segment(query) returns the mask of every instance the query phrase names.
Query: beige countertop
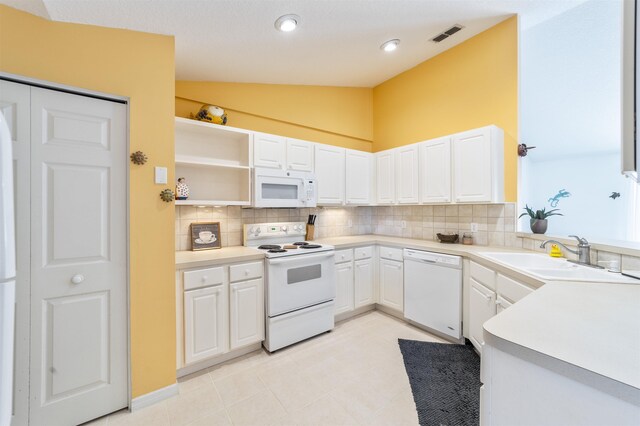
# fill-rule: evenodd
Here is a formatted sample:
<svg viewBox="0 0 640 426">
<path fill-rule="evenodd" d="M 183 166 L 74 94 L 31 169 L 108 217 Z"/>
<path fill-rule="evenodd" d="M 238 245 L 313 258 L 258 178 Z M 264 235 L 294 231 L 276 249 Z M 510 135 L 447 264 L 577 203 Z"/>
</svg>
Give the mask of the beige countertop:
<svg viewBox="0 0 640 426">
<path fill-rule="evenodd" d="M 264 259 L 264 254 L 257 249 L 240 246 L 235 246 L 231 247 L 225 247 L 220 249 L 196 251 L 177 251 L 175 256 L 176 260 L 176 267 L 179 269 L 216 265 L 216 264 L 237 262 L 255 260 L 260 260 Z"/>
</svg>

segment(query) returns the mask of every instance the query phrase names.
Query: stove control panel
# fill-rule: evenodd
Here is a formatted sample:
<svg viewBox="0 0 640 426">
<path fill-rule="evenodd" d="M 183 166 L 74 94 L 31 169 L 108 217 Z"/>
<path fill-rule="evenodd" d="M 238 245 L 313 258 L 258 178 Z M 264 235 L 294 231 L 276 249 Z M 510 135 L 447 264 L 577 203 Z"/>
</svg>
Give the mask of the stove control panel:
<svg viewBox="0 0 640 426">
<path fill-rule="evenodd" d="M 306 227 L 304 222 L 287 222 L 284 223 L 245 224 L 243 227 L 245 246 L 247 241 L 258 240 L 266 241 L 273 238 L 284 237 L 296 237 L 296 239 L 303 239 L 306 234 Z"/>
</svg>

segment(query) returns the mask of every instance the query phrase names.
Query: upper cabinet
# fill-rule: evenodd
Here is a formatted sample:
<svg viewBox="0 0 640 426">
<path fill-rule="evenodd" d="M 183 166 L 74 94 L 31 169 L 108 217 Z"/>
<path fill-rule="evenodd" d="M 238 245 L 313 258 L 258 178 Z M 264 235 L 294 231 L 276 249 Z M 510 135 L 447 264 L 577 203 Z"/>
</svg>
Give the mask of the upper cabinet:
<svg viewBox="0 0 640 426">
<path fill-rule="evenodd" d="M 370 205 L 373 201 L 373 184 L 374 180 L 373 161 L 373 154 L 356 150 L 346 149 L 346 156 L 345 179 L 346 194 L 345 201 L 347 205 Z"/>
<path fill-rule="evenodd" d="M 452 136 L 453 152 L 453 166 L 454 202 L 504 202 L 504 132 L 499 128 L 493 125 L 456 134 Z"/>
<path fill-rule="evenodd" d="M 263 133 L 256 132 L 254 135 L 254 166 L 296 171 L 313 171 L 313 164 L 314 144 L 310 142 Z"/>
<path fill-rule="evenodd" d="M 377 204 L 394 204 L 396 200 L 395 193 L 395 150 L 387 150 L 375 153 L 376 171 Z"/>
<path fill-rule="evenodd" d="M 175 117 L 175 170 L 176 178 L 184 177 L 191 191 L 188 200 L 176 200 L 176 205 L 250 205 L 251 199 L 250 182 L 251 150 L 252 132 L 231 127 L 216 125 L 190 119 Z M 224 185 L 217 184 L 224 181 Z"/>
<path fill-rule="evenodd" d="M 451 137 L 444 137 L 421 143 L 419 149 L 419 172 L 420 203 L 448 203 L 452 201 L 451 192 L 452 192 L 451 177 Z"/>
<path fill-rule="evenodd" d="M 419 181 L 419 144 L 414 144 L 397 148 L 395 153 L 396 163 L 396 199 L 398 204 L 418 204 L 419 200 L 419 193 L 418 189 Z"/>
<path fill-rule="evenodd" d="M 255 132 L 254 135 L 254 167 L 264 167 L 280 169 L 284 169 L 286 165 L 286 138 L 280 136 Z"/>
<path fill-rule="evenodd" d="M 315 149 L 315 171 L 317 186 L 317 205 L 340 205 L 344 204 L 345 196 L 345 148 L 336 147 L 322 144 L 316 144 Z"/>
</svg>

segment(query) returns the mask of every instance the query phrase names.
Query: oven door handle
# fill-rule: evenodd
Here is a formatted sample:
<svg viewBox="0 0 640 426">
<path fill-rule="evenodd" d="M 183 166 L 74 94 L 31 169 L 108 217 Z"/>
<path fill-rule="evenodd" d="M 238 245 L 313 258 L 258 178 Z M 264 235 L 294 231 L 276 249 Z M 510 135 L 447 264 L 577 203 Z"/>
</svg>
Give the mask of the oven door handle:
<svg viewBox="0 0 640 426">
<path fill-rule="evenodd" d="M 322 259 L 335 256 L 335 251 L 324 252 L 324 253 L 317 254 L 299 255 L 305 257 L 296 257 L 295 260 L 299 259 L 301 260 L 303 259 L 306 261 L 318 259 Z M 279 265 L 285 263 L 290 262 L 294 260 L 288 257 L 280 259 L 267 259 L 269 265 Z"/>
</svg>

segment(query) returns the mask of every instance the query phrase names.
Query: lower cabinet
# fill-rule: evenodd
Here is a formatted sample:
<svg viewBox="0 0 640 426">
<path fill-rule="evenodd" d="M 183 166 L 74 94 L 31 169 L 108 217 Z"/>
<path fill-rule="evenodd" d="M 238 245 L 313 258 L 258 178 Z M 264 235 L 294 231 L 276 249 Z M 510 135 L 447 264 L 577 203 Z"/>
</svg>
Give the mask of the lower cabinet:
<svg viewBox="0 0 640 426">
<path fill-rule="evenodd" d="M 179 298 L 177 308 L 182 311 L 182 327 L 178 331 L 178 369 L 209 359 L 236 349 L 260 342 L 264 339 L 264 263 L 261 261 L 178 271 L 178 287 L 184 289 L 181 301 Z M 182 286 L 180 287 L 180 277 L 182 277 Z"/>
<path fill-rule="evenodd" d="M 185 348 L 184 352 L 186 364 L 198 361 L 227 352 L 228 348 L 227 337 L 227 298 L 226 286 L 224 284 L 211 287 L 184 292 L 184 342 Z"/>
<path fill-rule="evenodd" d="M 374 304 L 376 300 L 374 275 L 373 270 L 373 258 L 354 261 L 355 266 L 354 271 L 354 307 L 357 308 L 369 305 Z"/>
<path fill-rule="evenodd" d="M 404 280 L 403 273 L 403 262 L 381 258 L 379 260 L 379 303 L 383 305 L 401 312 L 403 311 L 403 284 Z"/>
<path fill-rule="evenodd" d="M 255 279 L 230 284 L 230 348 L 231 350 L 264 340 L 264 284 L 262 278 Z"/>
<path fill-rule="evenodd" d="M 478 351 L 481 351 L 484 343 L 483 330 L 483 324 L 496 314 L 496 293 L 492 290 L 486 287 L 471 277 L 470 280 L 469 306 L 470 328 L 469 326 L 470 339 Z"/>
<path fill-rule="evenodd" d="M 354 309 L 354 280 L 353 261 L 348 261 L 348 262 L 336 264 L 336 284 L 335 315 L 348 312 Z"/>
</svg>

